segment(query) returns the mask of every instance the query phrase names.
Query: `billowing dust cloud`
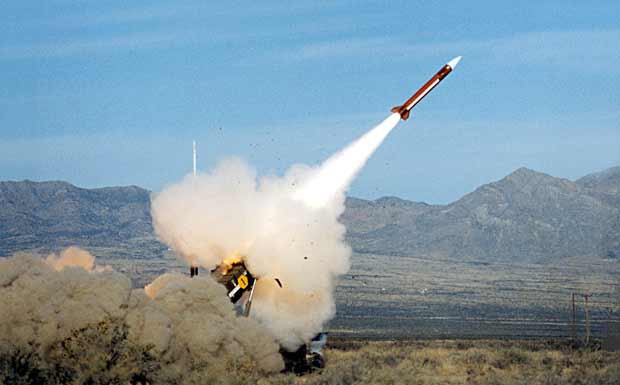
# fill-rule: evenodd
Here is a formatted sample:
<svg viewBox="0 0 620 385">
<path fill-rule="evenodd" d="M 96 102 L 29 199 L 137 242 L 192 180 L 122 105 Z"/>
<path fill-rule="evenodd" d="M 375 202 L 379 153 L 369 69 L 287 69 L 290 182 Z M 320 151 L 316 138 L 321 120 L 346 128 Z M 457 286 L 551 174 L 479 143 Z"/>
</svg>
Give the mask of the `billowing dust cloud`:
<svg viewBox="0 0 620 385">
<path fill-rule="evenodd" d="M 73 246 L 63 250 L 58 257 L 56 254 L 49 254 L 45 261 L 56 270 L 59 271 L 68 266 L 78 266 L 88 271 L 92 271 L 94 267 L 94 262 L 95 258 L 87 251 Z"/>
<path fill-rule="evenodd" d="M 74 249 L 61 253 L 60 260 L 68 253 L 74 256 L 72 263 L 56 270 L 56 265 L 33 255 L 21 254 L 0 261 L 0 347 L 37 346 L 43 353 L 52 345 L 66 338 L 74 331 L 107 318 L 122 319 L 128 326 L 130 339 L 144 346 L 151 345 L 153 354 L 172 371 L 180 376 L 190 372 L 195 365 L 207 365 L 212 369 L 220 367 L 225 371 L 227 365 L 240 358 L 247 360 L 254 367 L 263 372 L 277 372 L 283 368 L 278 345 L 255 320 L 237 317 L 223 287 L 208 277 L 194 279 L 181 275 L 167 274 L 154 281 L 150 290 L 132 289 L 130 281 L 127 277 L 110 269 L 86 271 L 81 265 L 95 263 L 87 252 Z"/>
<path fill-rule="evenodd" d="M 292 166 L 283 177 L 258 177 L 252 168 L 239 159 L 228 159 L 218 164 L 211 172 L 187 176 L 180 182 L 170 186 L 155 196 L 152 202 L 152 212 L 154 227 L 158 236 L 189 264 L 211 269 L 223 261 L 231 258 L 242 259 L 257 281 L 251 315 L 267 328 L 285 348 L 292 350 L 312 338 L 336 312 L 333 295 L 336 277 L 348 271 L 351 251 L 344 241 L 345 227 L 337 220 L 344 210 L 345 192 L 359 171 L 400 119 L 399 114 L 393 114 L 376 127 L 316 168 L 300 165 Z M 276 277 L 283 287 L 275 282 Z"/>
<path fill-rule="evenodd" d="M 45 261 L 56 270 L 59 271 L 68 266 L 75 266 L 80 267 L 87 271 L 99 271 L 99 272 L 112 269 L 108 266 L 95 266 L 95 257 L 93 256 L 87 251 L 78 247 L 72 246 L 61 251 L 60 256 L 53 253 L 48 255 Z"/>
</svg>

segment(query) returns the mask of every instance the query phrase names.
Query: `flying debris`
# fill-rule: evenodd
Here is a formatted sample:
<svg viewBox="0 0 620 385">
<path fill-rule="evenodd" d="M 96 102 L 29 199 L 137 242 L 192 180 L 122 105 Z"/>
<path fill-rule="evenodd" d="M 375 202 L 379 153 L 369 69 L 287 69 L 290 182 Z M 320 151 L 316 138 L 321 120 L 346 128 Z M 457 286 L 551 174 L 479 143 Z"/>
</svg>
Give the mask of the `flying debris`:
<svg viewBox="0 0 620 385">
<path fill-rule="evenodd" d="M 409 117 L 411 109 L 416 105 L 434 88 L 454 69 L 461 59 L 461 55 L 453 59 L 446 64 L 427 82 L 417 91 L 403 104 L 392 108 L 391 112 L 400 114 L 402 120 L 407 120 Z"/>
</svg>

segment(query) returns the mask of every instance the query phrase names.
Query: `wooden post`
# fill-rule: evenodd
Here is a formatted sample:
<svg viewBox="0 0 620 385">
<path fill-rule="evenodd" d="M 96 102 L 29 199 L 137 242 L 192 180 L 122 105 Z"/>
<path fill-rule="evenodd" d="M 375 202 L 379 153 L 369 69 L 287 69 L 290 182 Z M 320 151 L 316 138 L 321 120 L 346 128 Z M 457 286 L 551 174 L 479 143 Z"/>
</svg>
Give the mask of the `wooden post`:
<svg viewBox="0 0 620 385">
<path fill-rule="evenodd" d="M 590 340 L 590 323 L 589 310 L 588 299 L 590 295 L 587 293 L 584 294 L 585 302 L 585 307 L 586 327 L 586 344 L 588 344 Z"/>
<path fill-rule="evenodd" d="M 576 315 L 575 298 L 575 294 L 573 291 L 572 296 L 572 315 L 571 332 L 573 340 L 576 340 Z"/>
</svg>

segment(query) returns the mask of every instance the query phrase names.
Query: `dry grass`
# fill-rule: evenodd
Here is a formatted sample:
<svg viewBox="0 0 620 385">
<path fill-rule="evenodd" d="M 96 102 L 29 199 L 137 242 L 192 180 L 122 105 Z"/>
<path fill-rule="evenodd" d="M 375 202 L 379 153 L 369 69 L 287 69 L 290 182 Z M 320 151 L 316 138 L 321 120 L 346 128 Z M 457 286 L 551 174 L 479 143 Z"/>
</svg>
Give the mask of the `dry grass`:
<svg viewBox="0 0 620 385">
<path fill-rule="evenodd" d="M 326 352 L 327 366 L 322 372 L 300 377 L 277 375 L 264 382 L 278 384 L 503 384 L 546 385 L 561 384 L 620 385 L 620 353 L 588 349 L 574 350 L 559 343 L 551 342 L 487 341 L 461 341 L 381 342 L 336 341 Z"/>
<path fill-rule="evenodd" d="M 15 351 L 11 354 L 0 354 L 0 384 L 169 384 L 291 384 L 317 385 L 374 384 L 464 384 L 548 385 L 561 384 L 620 385 L 620 352 L 610 352 L 588 348 L 575 349 L 560 341 L 506 341 L 498 340 L 476 341 L 442 341 L 438 340 L 385 342 L 352 340 L 332 340 L 326 352 L 327 366 L 321 371 L 300 377 L 290 374 L 279 374 L 266 377 L 258 373 L 255 367 L 245 365 L 241 362 L 222 362 L 220 366 L 197 362 L 182 375 L 166 362 L 157 360 L 148 352 L 149 348 L 129 344 L 124 326 L 115 324 L 110 327 L 97 326 L 93 329 L 80 330 L 45 354 L 39 355 L 32 351 Z"/>
</svg>

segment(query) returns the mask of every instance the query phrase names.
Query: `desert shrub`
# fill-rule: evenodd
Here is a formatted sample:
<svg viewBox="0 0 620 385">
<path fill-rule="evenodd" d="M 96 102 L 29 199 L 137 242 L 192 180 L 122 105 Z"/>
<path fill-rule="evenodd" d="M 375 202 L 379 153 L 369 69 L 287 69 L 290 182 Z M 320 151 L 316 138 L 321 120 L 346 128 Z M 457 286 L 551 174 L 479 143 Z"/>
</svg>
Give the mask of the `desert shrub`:
<svg viewBox="0 0 620 385">
<path fill-rule="evenodd" d="M 48 382 L 49 374 L 40 357 L 32 348 L 28 347 L 15 348 L 3 347 L 0 353 L 0 384 L 13 384 L 17 385 L 28 384 L 43 384 Z"/>
<path fill-rule="evenodd" d="M 356 342 L 357 350 L 328 348 L 326 352 L 327 366 L 324 370 L 304 377 L 277 375 L 258 381 L 259 384 L 302 384 L 306 385 L 351 384 L 405 384 L 436 385 L 443 384 L 505 385 L 620 385 L 620 353 L 580 351 L 565 352 L 561 343 L 550 343 L 543 341 L 473 341 L 467 341 L 468 348 L 463 350 L 456 341 L 434 341 L 421 343 L 417 341 L 401 342 Z"/>
<path fill-rule="evenodd" d="M 151 347 L 138 345 L 128 340 L 129 327 L 119 319 L 107 319 L 98 323 L 77 330 L 69 337 L 54 346 L 48 354 L 48 360 L 56 365 L 65 367 L 73 373 L 73 377 L 77 383 L 102 384 L 124 383 L 137 384 L 150 383 L 159 366 L 152 354 L 148 353 Z"/>
<path fill-rule="evenodd" d="M 519 349 L 515 348 L 509 349 L 503 349 L 499 351 L 496 358 L 491 361 L 491 365 L 496 368 L 501 369 L 505 369 L 511 366 L 515 365 L 522 366 L 528 363 L 529 358 L 526 352 L 524 352 Z"/>
<path fill-rule="evenodd" d="M 620 353 L 581 350 L 566 352 L 560 346 L 541 343 L 540 348 L 527 349 L 518 340 L 511 348 L 509 342 L 471 342 L 471 347 L 466 350 L 459 349 L 457 343 L 437 341 L 436 344 L 412 342 L 406 343 L 358 341 L 354 344 L 343 344 L 343 349 L 329 348 L 325 351 L 327 363 L 326 368 L 302 377 L 289 374 L 261 374 L 252 358 L 241 353 L 236 359 L 223 359 L 216 362 L 198 359 L 179 365 L 167 360 L 165 355 L 152 356 L 148 347 L 136 345 L 126 338 L 127 330 L 123 323 L 116 320 L 78 330 L 43 354 L 34 345 L 24 349 L 14 348 L 9 356 L 4 349 L 0 355 L 0 385 L 81 383 L 88 384 L 134 384 L 225 385 L 257 384 L 295 385 L 412 384 L 428 385 L 451 384 L 496 385 L 620 385 Z"/>
<path fill-rule="evenodd" d="M 338 338 L 328 338 L 327 348 L 334 349 L 342 351 L 350 351 L 359 350 L 367 344 L 364 341 L 348 339 Z"/>
<path fill-rule="evenodd" d="M 466 350 L 472 348 L 474 345 L 475 344 L 471 341 L 458 341 L 456 344 L 456 349 L 461 350 Z"/>
<path fill-rule="evenodd" d="M 66 384 L 70 383 L 81 384 L 150 384 L 160 367 L 149 351 L 149 347 L 136 345 L 128 340 L 128 326 L 116 319 L 107 319 L 98 323 L 76 330 L 68 337 L 54 344 L 44 351 L 34 343 L 21 347 L 4 346 L 0 355 L 0 384 Z"/>
<path fill-rule="evenodd" d="M 617 362 L 606 368 L 602 371 L 592 376 L 592 383 L 596 384 L 605 385 L 616 385 L 620 384 L 620 362 Z"/>
<path fill-rule="evenodd" d="M 483 370 L 489 363 L 489 353 L 479 349 L 472 348 L 472 349 L 466 351 L 459 357 L 457 361 L 460 365 L 470 368 L 470 372 L 474 371 L 479 372 Z"/>
</svg>

